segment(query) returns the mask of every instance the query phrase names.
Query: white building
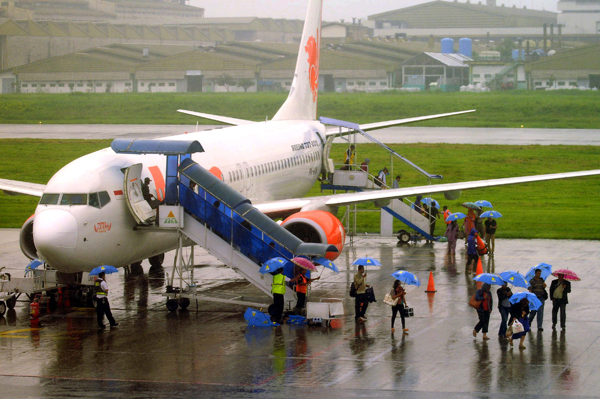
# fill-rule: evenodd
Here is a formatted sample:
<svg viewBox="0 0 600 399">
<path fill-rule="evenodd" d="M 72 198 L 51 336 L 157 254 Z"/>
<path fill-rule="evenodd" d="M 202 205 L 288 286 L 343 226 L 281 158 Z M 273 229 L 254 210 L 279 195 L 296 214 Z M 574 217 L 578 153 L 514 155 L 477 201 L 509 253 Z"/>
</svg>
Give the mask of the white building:
<svg viewBox="0 0 600 399">
<path fill-rule="evenodd" d="M 558 16 L 558 23 L 564 26 L 567 32 L 573 33 L 575 32 L 583 34 L 600 34 L 600 0 L 560 0 L 558 3 L 558 10 L 562 12 Z"/>
</svg>

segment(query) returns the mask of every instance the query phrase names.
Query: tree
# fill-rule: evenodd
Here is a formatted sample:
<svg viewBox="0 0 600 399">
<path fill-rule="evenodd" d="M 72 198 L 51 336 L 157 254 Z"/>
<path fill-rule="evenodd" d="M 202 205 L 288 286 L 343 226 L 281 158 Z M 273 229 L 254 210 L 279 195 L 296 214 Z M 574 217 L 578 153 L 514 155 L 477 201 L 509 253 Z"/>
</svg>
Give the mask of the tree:
<svg viewBox="0 0 600 399">
<path fill-rule="evenodd" d="M 249 88 L 255 85 L 255 81 L 253 79 L 249 78 L 243 78 L 238 81 L 237 86 L 241 87 L 243 88 L 246 93 L 248 89 Z"/>
<path fill-rule="evenodd" d="M 502 42 L 498 47 L 498 51 L 500 52 L 501 56 L 503 59 L 512 57 L 512 50 L 516 48 L 516 46 L 514 42 L 508 38 L 505 38 Z"/>
<path fill-rule="evenodd" d="M 229 91 L 229 87 L 232 86 L 236 85 L 236 80 L 231 76 L 227 74 L 222 74 L 216 81 L 217 84 L 221 86 L 225 86 L 227 91 L 228 93 Z"/>
</svg>

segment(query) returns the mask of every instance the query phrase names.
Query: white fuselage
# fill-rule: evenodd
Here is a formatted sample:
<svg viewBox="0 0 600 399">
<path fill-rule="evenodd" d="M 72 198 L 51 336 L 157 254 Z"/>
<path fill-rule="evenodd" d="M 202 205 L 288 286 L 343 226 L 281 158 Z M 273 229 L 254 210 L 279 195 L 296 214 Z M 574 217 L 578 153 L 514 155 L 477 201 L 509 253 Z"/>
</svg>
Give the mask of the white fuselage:
<svg viewBox="0 0 600 399">
<path fill-rule="evenodd" d="M 118 195 L 124 188 L 124 177 L 122 169 L 138 163 L 143 164 L 141 179 L 148 177 L 152 180 L 150 192 L 161 200 L 161 187 L 157 187 L 157 173 L 166 180 L 166 157 L 161 155 L 132 155 L 116 154 L 112 149 L 107 148 L 85 156 L 71 162 L 54 175 L 45 188 L 44 194 L 59 194 L 58 204 L 40 205 L 36 208 L 33 230 L 34 241 L 39 254 L 48 264 L 61 271 L 68 272 L 88 271 L 101 264 L 121 267 L 173 249 L 177 246 L 178 234 L 135 230 L 137 224 L 129 209 L 124 195 Z M 223 181 L 255 203 L 303 196 L 311 189 L 320 173 L 325 132 L 324 126 L 320 122 L 298 121 L 271 121 L 168 137 L 164 140 L 197 140 L 203 147 L 205 152 L 193 154 L 192 159 L 206 169 L 222 175 Z M 102 206 L 80 205 L 69 205 L 67 201 L 62 201 L 63 194 L 88 194 L 107 192 L 111 200 Z"/>
</svg>

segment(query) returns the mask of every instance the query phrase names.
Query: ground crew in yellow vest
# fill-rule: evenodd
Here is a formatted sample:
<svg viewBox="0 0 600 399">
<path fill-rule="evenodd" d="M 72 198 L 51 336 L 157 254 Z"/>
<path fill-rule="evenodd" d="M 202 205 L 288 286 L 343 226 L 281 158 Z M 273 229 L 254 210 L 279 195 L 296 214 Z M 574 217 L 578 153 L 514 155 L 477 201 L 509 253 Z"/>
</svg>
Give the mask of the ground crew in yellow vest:
<svg viewBox="0 0 600 399">
<path fill-rule="evenodd" d="M 108 286 L 105 280 L 105 272 L 100 272 L 95 282 L 96 294 L 96 300 L 97 304 L 96 309 L 98 326 L 99 330 L 105 330 L 104 319 L 105 314 L 112 328 L 118 326 L 118 324 L 113 317 L 111 312 L 110 307 L 107 296 L 109 291 Z"/>
<path fill-rule="evenodd" d="M 285 275 L 282 273 L 283 269 L 279 269 L 272 273 L 273 277 L 272 289 L 271 291 L 273 295 L 274 305 L 272 320 L 273 322 L 280 323 L 281 321 L 284 309 L 284 297 L 286 290 L 286 286 Z"/>
</svg>

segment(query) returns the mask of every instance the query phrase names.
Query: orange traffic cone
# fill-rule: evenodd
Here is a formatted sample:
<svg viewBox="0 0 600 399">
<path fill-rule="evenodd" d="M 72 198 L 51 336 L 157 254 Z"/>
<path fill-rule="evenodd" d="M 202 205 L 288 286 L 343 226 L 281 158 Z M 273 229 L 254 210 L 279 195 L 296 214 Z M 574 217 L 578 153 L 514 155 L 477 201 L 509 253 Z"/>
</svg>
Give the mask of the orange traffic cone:
<svg viewBox="0 0 600 399">
<path fill-rule="evenodd" d="M 432 271 L 430 271 L 430 274 L 427 289 L 425 292 L 430 293 L 434 293 L 436 292 L 434 280 Z"/>
<path fill-rule="evenodd" d="M 478 259 L 476 271 L 476 275 L 479 275 L 483 273 L 482 262 L 480 256 Z"/>
</svg>

